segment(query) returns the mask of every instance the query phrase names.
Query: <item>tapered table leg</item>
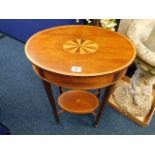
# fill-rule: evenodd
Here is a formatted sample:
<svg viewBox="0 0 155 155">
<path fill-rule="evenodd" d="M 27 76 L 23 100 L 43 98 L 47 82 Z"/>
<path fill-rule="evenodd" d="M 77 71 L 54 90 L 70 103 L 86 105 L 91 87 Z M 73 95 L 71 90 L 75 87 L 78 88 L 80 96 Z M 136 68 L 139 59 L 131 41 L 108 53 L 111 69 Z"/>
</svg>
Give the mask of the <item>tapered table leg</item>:
<svg viewBox="0 0 155 155">
<path fill-rule="evenodd" d="M 102 89 L 98 89 L 97 92 L 97 97 L 100 98 L 101 90 Z"/>
<path fill-rule="evenodd" d="M 59 91 L 60 95 L 64 92 L 63 91 L 62 87 L 59 87 Z"/>
<path fill-rule="evenodd" d="M 99 122 L 102 116 L 103 112 L 105 108 L 105 105 L 109 98 L 113 90 L 114 86 L 115 85 L 110 85 L 112 86 L 108 86 L 106 89 L 105 95 L 103 97 L 100 105 L 99 110 L 97 114 L 96 119 L 94 125 L 94 127 L 98 127 Z"/>
<path fill-rule="evenodd" d="M 51 88 L 51 84 L 46 81 L 42 80 L 45 90 L 47 95 L 52 108 L 55 118 L 58 123 L 60 122 L 57 110 L 56 109 L 55 101 L 54 100 L 53 93 Z"/>
</svg>

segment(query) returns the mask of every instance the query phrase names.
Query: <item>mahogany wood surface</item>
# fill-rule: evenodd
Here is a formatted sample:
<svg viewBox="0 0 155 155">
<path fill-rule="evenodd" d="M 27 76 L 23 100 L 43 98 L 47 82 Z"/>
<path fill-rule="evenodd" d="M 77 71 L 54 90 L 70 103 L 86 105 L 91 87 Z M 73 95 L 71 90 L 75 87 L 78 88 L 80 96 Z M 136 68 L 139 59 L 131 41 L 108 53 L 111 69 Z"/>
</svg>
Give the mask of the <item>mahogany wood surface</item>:
<svg viewBox="0 0 155 155">
<path fill-rule="evenodd" d="M 70 26 L 63 26 L 47 29 L 40 32 L 32 36 L 27 42 L 25 48 L 26 54 L 28 58 L 33 64 L 41 69 L 51 72 L 67 76 L 76 76 L 81 77 L 99 76 L 109 74 L 120 71 L 125 68 L 126 68 L 132 63 L 135 58 L 136 54 L 135 49 L 132 43 L 124 36 L 116 32 L 114 32 L 99 27 L 93 26 L 76 25 Z M 80 67 L 82 71 L 78 72 L 71 71 L 74 66 Z"/>
<path fill-rule="evenodd" d="M 42 79 L 55 84 L 59 86 L 64 87 L 78 89 L 94 89 L 104 87 L 114 83 L 114 78 L 116 73 L 124 72 L 129 65 L 134 61 L 136 54 L 135 48 L 129 39 L 119 33 L 104 29 L 100 27 L 93 26 L 75 25 L 71 25 L 69 26 L 63 26 L 52 28 L 47 29 L 37 33 L 30 38 L 27 42 L 25 47 L 25 51 L 28 58 L 32 63 L 35 71 Z M 78 68 L 78 70 L 73 70 L 73 68 L 76 69 Z"/>
<path fill-rule="evenodd" d="M 53 94 L 50 83 L 46 82 L 47 81 L 42 80 L 43 84 L 44 87 L 47 95 L 52 108 L 54 115 L 55 118 L 58 123 L 60 122 L 56 107 L 54 99 Z"/>
<path fill-rule="evenodd" d="M 58 97 L 58 103 L 61 108 L 66 111 L 71 113 L 80 114 L 87 114 L 92 112 L 95 111 L 99 104 L 98 98 L 93 94 L 87 91 L 77 90 L 69 90 L 71 91 L 67 91 L 62 94 Z"/>
<path fill-rule="evenodd" d="M 134 60 L 136 56 L 136 52 L 135 48 L 130 40 L 126 37 L 116 32 L 109 30 L 104 29 L 100 27 L 84 25 L 70 25 L 66 26 L 63 26 L 52 28 L 47 29 L 37 33 L 30 38 L 27 42 L 25 47 L 25 51 L 26 55 L 31 62 L 34 70 L 39 77 L 48 84 L 50 83 L 63 87 L 75 89 L 95 89 L 104 87 L 109 86 L 107 90 L 105 98 L 102 99 L 98 114 L 97 113 L 95 124 L 93 125 L 97 126 L 103 112 L 106 103 L 112 91 L 114 85 L 117 81 L 123 77 L 128 67 Z M 58 120 L 54 101 L 50 99 L 53 98 L 52 93 L 48 94 L 49 85 L 46 90 L 51 103 L 55 116 L 56 120 Z M 61 89 L 59 93 L 62 93 Z"/>
<path fill-rule="evenodd" d="M 67 76 L 51 72 L 41 69 L 36 66 L 33 65 L 33 68 L 37 75 L 42 79 L 49 82 L 54 84 L 65 88 L 78 89 L 95 89 L 105 87 L 115 83 L 118 79 L 115 79 L 116 74 L 119 73 L 120 75 L 119 79 L 122 78 L 126 72 L 126 69 L 123 70 L 116 73 L 113 73 L 101 76 L 97 76 L 85 77 Z"/>
</svg>

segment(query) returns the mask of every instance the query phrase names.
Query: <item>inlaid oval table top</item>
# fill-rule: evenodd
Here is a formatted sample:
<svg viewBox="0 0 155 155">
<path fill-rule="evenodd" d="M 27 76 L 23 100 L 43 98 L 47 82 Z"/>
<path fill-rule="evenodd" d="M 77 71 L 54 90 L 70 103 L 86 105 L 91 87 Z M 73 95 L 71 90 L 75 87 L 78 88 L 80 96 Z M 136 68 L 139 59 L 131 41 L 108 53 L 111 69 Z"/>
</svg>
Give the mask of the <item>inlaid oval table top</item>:
<svg viewBox="0 0 155 155">
<path fill-rule="evenodd" d="M 46 71 L 63 75 L 83 77 L 98 76 L 112 73 L 117 72 L 123 69 L 128 67 L 135 59 L 136 53 L 135 49 L 132 43 L 124 36 L 116 32 L 113 32 L 109 30 L 104 29 L 100 27 L 93 26 L 77 25 L 70 25 L 68 26 L 63 26 L 52 28 L 47 29 L 39 32 L 32 36 L 27 42 L 25 48 L 26 54 L 29 60 L 36 66 Z"/>
<path fill-rule="evenodd" d="M 103 97 L 97 114 L 94 126 L 97 127 L 102 114 L 106 103 L 113 89 L 116 82 L 123 77 L 129 65 L 134 61 L 136 54 L 135 48 L 128 38 L 118 33 L 95 26 L 77 25 L 70 25 L 66 26 L 63 26 L 52 28 L 47 29 L 37 33 L 30 38 L 27 42 L 25 47 L 25 51 L 28 58 L 31 62 L 34 70 L 39 77 L 41 78 L 45 89 L 52 107 L 54 114 L 55 118 L 59 123 L 59 118 L 54 100 L 53 94 L 51 88 L 51 84 L 59 85 L 60 94 L 64 91 L 60 88 L 62 87 L 74 89 L 78 89 L 77 90 L 62 94 L 59 98 L 59 104 L 62 109 L 69 112 L 80 113 L 84 113 L 93 112 L 97 108 L 98 104 L 97 100 L 92 100 L 92 95 L 86 94 L 80 90 L 93 89 L 98 89 L 98 93 L 97 96 L 99 97 L 101 88 L 108 86 L 105 92 L 104 99 Z M 75 101 L 78 105 L 74 105 Z M 89 100 L 91 100 L 91 104 L 90 105 Z M 79 112 L 79 105 L 81 110 Z"/>
</svg>

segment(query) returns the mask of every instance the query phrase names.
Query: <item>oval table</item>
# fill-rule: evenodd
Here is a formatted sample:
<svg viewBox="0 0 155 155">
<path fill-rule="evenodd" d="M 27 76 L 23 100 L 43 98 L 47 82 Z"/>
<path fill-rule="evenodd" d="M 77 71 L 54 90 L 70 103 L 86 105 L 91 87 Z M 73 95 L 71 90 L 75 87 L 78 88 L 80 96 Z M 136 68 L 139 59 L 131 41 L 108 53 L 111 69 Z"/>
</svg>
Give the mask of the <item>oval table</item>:
<svg viewBox="0 0 155 155">
<path fill-rule="evenodd" d="M 104 29 L 100 27 L 93 26 L 79 25 L 70 25 L 66 26 L 63 26 L 52 28 L 47 29 L 39 32 L 33 35 L 27 42 L 25 48 L 26 55 L 32 64 L 34 70 L 37 75 L 41 78 L 54 113 L 55 118 L 59 123 L 59 118 L 54 99 L 51 87 L 51 83 L 61 87 L 82 90 L 97 89 L 101 90 L 102 87 L 107 87 L 105 94 L 101 101 L 97 115 L 94 124 L 95 127 L 97 127 L 100 119 L 104 110 L 105 104 L 113 90 L 115 83 L 124 76 L 129 65 L 134 61 L 136 55 L 136 51 L 131 41 L 127 38 L 119 33 Z"/>
</svg>

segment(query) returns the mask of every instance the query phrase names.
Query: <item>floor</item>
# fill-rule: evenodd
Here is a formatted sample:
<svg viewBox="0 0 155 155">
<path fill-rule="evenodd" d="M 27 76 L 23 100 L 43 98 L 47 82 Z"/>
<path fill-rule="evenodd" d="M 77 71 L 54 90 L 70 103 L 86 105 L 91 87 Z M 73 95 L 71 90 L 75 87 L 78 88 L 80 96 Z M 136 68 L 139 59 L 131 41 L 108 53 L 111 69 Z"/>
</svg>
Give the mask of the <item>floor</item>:
<svg viewBox="0 0 155 155">
<path fill-rule="evenodd" d="M 30 63 L 26 57 L 24 53 L 24 44 L 6 36 L 0 39 L 0 97 L 0 122 L 7 126 L 10 130 L 11 134 L 20 135 L 28 135 L 26 134 L 35 135 L 37 134 L 42 135 L 46 134 L 55 135 L 64 135 L 68 134 L 73 135 L 89 135 L 87 134 L 97 135 L 104 134 L 102 135 L 135 134 L 155 134 L 155 116 L 152 120 L 148 127 L 144 128 L 138 125 L 122 115 L 107 105 L 105 112 L 98 128 L 92 128 L 92 115 L 84 115 L 82 116 L 65 113 L 61 114 L 61 125 L 57 125 L 52 115 L 51 108 L 43 88 L 42 84 L 40 80 L 33 71 Z M 55 98 L 58 96 L 58 88 L 55 86 L 53 86 Z M 104 91 L 103 89 L 102 95 Z"/>
</svg>

